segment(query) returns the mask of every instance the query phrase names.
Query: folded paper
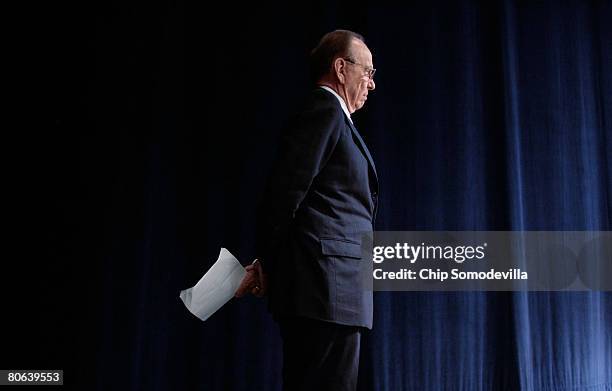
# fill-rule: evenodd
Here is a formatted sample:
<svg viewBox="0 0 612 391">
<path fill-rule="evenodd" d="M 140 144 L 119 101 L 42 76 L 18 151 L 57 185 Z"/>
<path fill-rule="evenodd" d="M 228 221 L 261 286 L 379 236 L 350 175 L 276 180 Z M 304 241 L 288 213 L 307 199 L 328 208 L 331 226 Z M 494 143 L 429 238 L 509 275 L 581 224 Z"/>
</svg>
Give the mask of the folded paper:
<svg viewBox="0 0 612 391">
<path fill-rule="evenodd" d="M 191 288 L 181 291 L 180 297 L 189 311 L 203 321 L 207 319 L 232 298 L 237 290 L 245 275 L 246 271 L 239 261 L 225 248 L 221 248 L 218 259 L 196 284 Z"/>
</svg>

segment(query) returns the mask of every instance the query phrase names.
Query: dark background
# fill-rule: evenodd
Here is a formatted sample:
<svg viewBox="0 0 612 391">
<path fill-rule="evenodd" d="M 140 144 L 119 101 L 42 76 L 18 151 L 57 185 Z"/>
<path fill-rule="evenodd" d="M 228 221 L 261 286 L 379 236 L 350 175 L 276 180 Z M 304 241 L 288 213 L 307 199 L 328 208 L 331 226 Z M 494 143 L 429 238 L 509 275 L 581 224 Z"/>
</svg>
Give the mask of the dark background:
<svg viewBox="0 0 612 391">
<path fill-rule="evenodd" d="M 12 100 L 26 105 L 20 124 L 5 137 L 6 251 L 2 275 L 3 343 L 0 349 L 1 369 L 65 369 L 65 390 L 245 390 L 280 389 L 281 352 L 278 329 L 265 310 L 265 302 L 251 297 L 232 301 L 204 324 L 187 312 L 178 296 L 180 290 L 193 286 L 225 246 L 245 264 L 252 261 L 254 214 L 282 126 L 309 91 L 307 55 L 325 32 L 344 27 L 363 34 L 374 55 L 376 89 L 354 119 L 375 159 L 381 184 L 377 230 L 610 230 L 612 225 L 612 3 L 608 1 L 491 1 L 424 2 L 411 5 L 340 2 L 297 4 L 285 9 L 276 5 L 171 1 L 109 1 L 53 4 L 26 11 L 23 23 L 13 33 L 20 87 Z M 360 377 L 361 390 L 612 390 L 612 294 L 605 292 L 478 293 L 376 292 L 374 329 L 364 336 Z"/>
</svg>

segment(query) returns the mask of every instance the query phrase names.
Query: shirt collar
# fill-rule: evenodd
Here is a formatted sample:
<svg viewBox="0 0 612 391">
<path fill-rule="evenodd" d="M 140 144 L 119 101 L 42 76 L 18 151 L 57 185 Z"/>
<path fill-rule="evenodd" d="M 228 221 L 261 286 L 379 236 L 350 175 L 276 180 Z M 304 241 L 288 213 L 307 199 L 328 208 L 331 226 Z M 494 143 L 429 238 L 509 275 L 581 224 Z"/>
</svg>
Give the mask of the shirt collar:
<svg viewBox="0 0 612 391">
<path fill-rule="evenodd" d="M 353 122 L 352 119 L 345 102 L 341 96 L 336 93 L 333 89 L 327 86 L 318 86 L 321 88 L 328 91 L 334 95 L 338 100 L 340 104 L 342 109 L 348 118 L 351 123 Z"/>
</svg>

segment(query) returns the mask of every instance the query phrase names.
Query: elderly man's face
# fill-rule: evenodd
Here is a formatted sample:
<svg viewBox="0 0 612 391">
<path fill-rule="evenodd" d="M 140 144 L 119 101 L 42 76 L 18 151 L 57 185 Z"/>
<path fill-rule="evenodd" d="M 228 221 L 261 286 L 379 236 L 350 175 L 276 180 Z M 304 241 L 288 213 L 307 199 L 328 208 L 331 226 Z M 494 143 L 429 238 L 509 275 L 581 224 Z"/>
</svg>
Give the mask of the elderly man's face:
<svg viewBox="0 0 612 391">
<path fill-rule="evenodd" d="M 350 53 L 351 53 L 350 59 L 354 62 L 346 61 L 345 86 L 347 104 L 349 112 L 352 113 L 364 106 L 369 90 L 374 90 L 375 86 L 374 80 L 369 77 L 369 71 L 373 69 L 372 53 L 362 41 L 356 39 L 352 41 Z"/>
</svg>

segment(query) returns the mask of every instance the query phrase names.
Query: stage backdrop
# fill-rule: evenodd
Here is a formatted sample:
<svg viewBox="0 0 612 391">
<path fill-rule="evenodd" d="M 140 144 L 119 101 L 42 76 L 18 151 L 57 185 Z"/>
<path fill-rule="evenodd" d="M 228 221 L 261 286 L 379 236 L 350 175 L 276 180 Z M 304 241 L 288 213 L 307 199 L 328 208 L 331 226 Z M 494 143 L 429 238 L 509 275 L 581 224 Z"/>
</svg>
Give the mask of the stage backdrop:
<svg viewBox="0 0 612 391">
<path fill-rule="evenodd" d="M 233 301 L 204 323 L 189 314 L 178 297 L 180 290 L 193 285 L 225 246 L 245 264 L 252 262 L 255 210 L 284 124 L 308 92 L 308 52 L 325 32 L 343 27 L 363 33 L 374 55 L 376 89 L 353 119 L 375 158 L 381 185 L 377 230 L 612 230 L 612 5 L 610 1 L 506 1 L 424 2 L 414 5 L 342 2 L 311 3 L 288 8 L 221 3 L 209 6 L 197 1 L 104 1 L 60 10 L 42 39 L 53 45 L 51 87 L 43 93 L 49 127 L 29 143 L 31 149 L 23 160 L 28 207 L 23 212 L 23 231 L 41 256 L 35 269 L 23 262 L 22 269 L 43 292 L 43 297 L 29 297 L 30 288 L 10 292 L 36 302 L 36 314 L 15 303 L 8 323 L 20 337 L 27 322 L 31 338 L 22 338 L 11 351 L 11 367 L 64 369 L 67 387 L 82 390 L 279 390 L 281 377 L 281 349 L 278 329 L 266 310 L 266 302 L 251 297 Z M 374 329 L 364 335 L 359 390 L 512 390 L 589 391 L 612 390 L 612 292 L 476 293 L 376 292 Z"/>
</svg>

